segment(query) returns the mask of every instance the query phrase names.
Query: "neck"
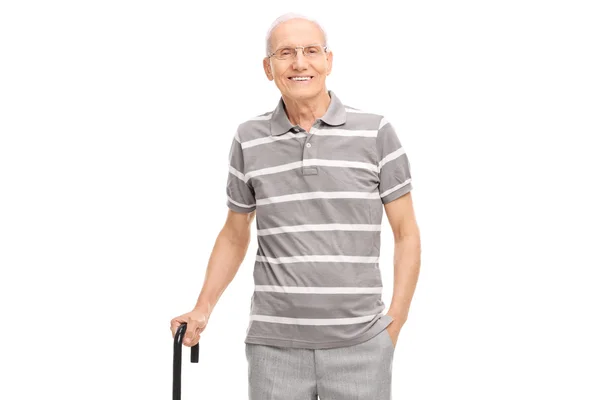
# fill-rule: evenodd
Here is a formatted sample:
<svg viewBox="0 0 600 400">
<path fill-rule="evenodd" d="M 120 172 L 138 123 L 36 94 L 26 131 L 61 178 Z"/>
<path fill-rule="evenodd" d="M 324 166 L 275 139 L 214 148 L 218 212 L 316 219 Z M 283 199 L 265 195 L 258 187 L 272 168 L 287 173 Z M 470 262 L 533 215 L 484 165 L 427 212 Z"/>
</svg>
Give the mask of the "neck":
<svg viewBox="0 0 600 400">
<path fill-rule="evenodd" d="M 293 99 L 282 95 L 286 113 L 292 125 L 298 125 L 304 127 L 309 127 L 313 125 L 316 119 L 322 117 L 326 113 L 331 101 L 328 91 L 326 89 L 313 98 L 303 99 Z"/>
</svg>

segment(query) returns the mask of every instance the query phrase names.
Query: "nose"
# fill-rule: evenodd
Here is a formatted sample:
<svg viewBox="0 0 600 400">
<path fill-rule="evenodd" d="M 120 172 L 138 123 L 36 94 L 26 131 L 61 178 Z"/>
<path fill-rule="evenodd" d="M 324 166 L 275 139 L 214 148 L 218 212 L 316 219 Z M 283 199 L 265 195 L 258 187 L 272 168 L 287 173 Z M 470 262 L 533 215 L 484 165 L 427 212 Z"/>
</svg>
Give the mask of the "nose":
<svg viewBox="0 0 600 400">
<path fill-rule="evenodd" d="M 305 69 L 306 67 L 306 60 L 302 48 L 298 48 L 297 50 L 296 48 L 296 56 L 294 60 L 294 69 Z"/>
</svg>

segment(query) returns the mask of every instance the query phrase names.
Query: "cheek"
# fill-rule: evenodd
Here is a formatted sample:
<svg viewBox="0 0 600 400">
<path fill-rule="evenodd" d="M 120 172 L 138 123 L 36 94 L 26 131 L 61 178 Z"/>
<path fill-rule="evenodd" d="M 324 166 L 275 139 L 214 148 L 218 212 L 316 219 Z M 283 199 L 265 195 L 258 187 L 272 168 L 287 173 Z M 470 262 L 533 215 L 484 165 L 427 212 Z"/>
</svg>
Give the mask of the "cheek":
<svg viewBox="0 0 600 400">
<path fill-rule="evenodd" d="M 315 70 L 319 73 L 318 74 L 322 76 L 326 76 L 327 74 L 327 65 L 320 65 L 316 67 L 315 66 Z"/>
</svg>

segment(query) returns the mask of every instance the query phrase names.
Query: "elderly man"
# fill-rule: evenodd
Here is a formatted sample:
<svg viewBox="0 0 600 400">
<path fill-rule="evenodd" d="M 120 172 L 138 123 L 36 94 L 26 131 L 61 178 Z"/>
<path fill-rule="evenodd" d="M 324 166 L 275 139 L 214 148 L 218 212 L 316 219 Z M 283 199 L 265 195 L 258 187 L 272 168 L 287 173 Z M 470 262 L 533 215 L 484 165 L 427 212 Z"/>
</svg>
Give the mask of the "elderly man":
<svg viewBox="0 0 600 400">
<path fill-rule="evenodd" d="M 296 14 L 287 14 L 277 19 L 267 34 L 267 56 L 262 60 L 266 76 L 275 83 L 282 95 L 275 109 L 240 124 L 232 140 L 227 190 L 228 215 L 208 263 L 204 285 L 193 311 L 173 319 L 170 324 L 173 336 L 181 322 L 189 323 L 184 344 L 191 347 L 197 343 L 220 296 L 234 277 L 245 256 L 250 240 L 251 224 L 256 215 L 258 247 L 254 269 L 255 288 L 251 303 L 250 320 L 245 339 L 250 400 L 336 400 L 349 399 L 382 400 L 391 398 L 392 361 L 399 332 L 407 317 L 420 269 L 420 240 L 411 199 L 411 177 L 408 159 L 393 127 L 384 116 L 345 106 L 333 91 L 326 89 L 326 77 L 331 73 L 333 54 L 327 45 L 326 33 L 316 21 Z M 394 234 L 394 291 L 389 311 L 383 315 L 382 284 L 379 261 L 381 222 L 384 208 Z"/>
</svg>

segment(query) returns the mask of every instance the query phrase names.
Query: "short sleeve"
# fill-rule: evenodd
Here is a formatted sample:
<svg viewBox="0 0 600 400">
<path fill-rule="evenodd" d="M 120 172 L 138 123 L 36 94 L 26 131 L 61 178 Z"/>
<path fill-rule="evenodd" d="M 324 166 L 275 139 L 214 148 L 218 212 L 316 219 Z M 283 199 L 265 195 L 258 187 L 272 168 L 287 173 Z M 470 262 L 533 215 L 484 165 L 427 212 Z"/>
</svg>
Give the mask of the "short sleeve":
<svg viewBox="0 0 600 400">
<path fill-rule="evenodd" d="M 376 143 L 379 160 L 379 192 L 383 205 L 402 196 L 412 190 L 412 185 L 410 165 L 407 155 L 392 124 L 384 118 L 380 122 Z"/>
<path fill-rule="evenodd" d="M 253 188 L 248 184 L 246 179 L 243 152 L 241 142 L 237 132 L 232 141 L 229 156 L 229 171 L 226 188 L 227 200 L 226 205 L 232 210 L 239 213 L 250 213 L 256 209 L 256 202 Z"/>
</svg>

